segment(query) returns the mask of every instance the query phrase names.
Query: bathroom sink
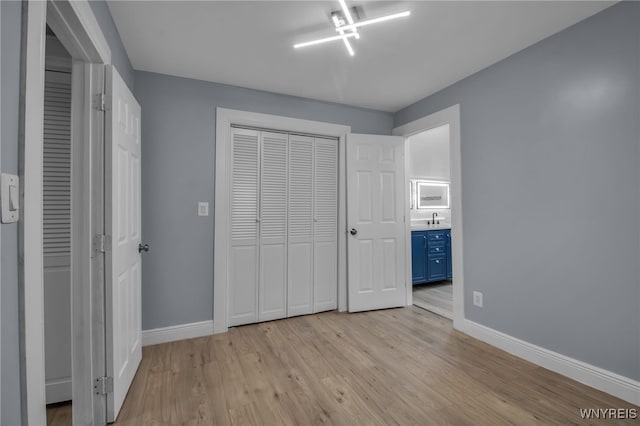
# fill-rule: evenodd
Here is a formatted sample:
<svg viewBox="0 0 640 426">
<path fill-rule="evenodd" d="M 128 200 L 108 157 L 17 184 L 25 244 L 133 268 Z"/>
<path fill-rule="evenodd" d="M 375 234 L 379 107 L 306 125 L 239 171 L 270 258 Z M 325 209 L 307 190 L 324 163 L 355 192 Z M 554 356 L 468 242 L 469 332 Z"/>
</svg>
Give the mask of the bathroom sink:
<svg viewBox="0 0 640 426">
<path fill-rule="evenodd" d="M 419 221 L 412 221 L 411 226 L 411 230 L 427 230 L 446 229 L 450 229 L 452 224 L 448 223 L 442 222 L 439 224 L 427 224 L 427 220 L 421 221 L 423 220 Z"/>
</svg>

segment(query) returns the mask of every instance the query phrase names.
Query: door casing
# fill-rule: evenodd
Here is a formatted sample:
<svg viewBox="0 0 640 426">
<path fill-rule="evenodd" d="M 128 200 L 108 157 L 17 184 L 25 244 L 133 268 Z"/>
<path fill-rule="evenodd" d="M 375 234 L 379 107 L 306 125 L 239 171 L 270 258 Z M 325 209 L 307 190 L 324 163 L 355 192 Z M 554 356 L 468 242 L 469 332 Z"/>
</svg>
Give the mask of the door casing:
<svg viewBox="0 0 640 426">
<path fill-rule="evenodd" d="M 409 169 L 409 137 L 417 134 L 449 123 L 450 135 L 451 205 L 451 222 L 452 227 L 451 238 L 453 265 L 453 300 L 454 328 L 460 329 L 464 321 L 464 279 L 463 256 L 462 193 L 461 168 L 460 121 L 460 109 L 458 104 L 393 129 L 393 135 L 405 136 L 405 170 Z M 405 203 L 406 215 L 410 218 L 409 203 L 409 189 L 410 181 L 407 173 L 405 185 L 407 197 Z M 411 256 L 406 256 L 406 266 L 407 276 L 410 284 L 411 270 Z M 407 305 L 412 305 L 412 285 L 407 285 Z M 411 238 L 406 238 L 406 253 L 411 253 Z M 407 237 L 411 235 L 411 228 L 410 219 L 405 224 Z"/>
<path fill-rule="evenodd" d="M 350 126 L 321 122 L 221 108 L 216 108 L 215 178 L 214 252 L 213 333 L 227 332 L 228 327 L 227 315 L 228 279 L 228 257 L 229 237 L 227 232 L 230 222 L 228 203 L 230 187 L 229 175 L 231 152 L 231 124 L 236 125 L 279 130 L 309 134 L 316 134 L 338 138 L 338 268 L 338 311 L 345 311 L 347 307 L 347 283 L 346 234 L 346 163 L 345 158 L 346 136 L 351 130 Z"/>
<path fill-rule="evenodd" d="M 42 180 L 44 80 L 46 24 L 50 26 L 73 59 L 72 76 L 72 232 L 71 274 L 72 300 L 72 358 L 73 424 L 105 424 L 104 396 L 97 396 L 93 390 L 93 379 L 104 370 L 104 330 L 100 319 L 104 313 L 104 296 L 100 291 L 103 285 L 104 256 L 94 253 L 92 237 L 102 231 L 103 223 L 102 165 L 103 113 L 93 108 L 94 96 L 104 90 L 104 64 L 111 63 L 111 51 L 87 0 L 59 0 L 54 2 L 28 1 L 23 2 L 21 85 L 21 135 L 19 143 L 19 172 L 22 184 L 20 193 L 21 213 L 19 224 L 19 286 L 20 290 L 21 366 L 22 417 L 24 424 L 46 424 L 43 317 L 44 313 L 42 245 Z"/>
</svg>

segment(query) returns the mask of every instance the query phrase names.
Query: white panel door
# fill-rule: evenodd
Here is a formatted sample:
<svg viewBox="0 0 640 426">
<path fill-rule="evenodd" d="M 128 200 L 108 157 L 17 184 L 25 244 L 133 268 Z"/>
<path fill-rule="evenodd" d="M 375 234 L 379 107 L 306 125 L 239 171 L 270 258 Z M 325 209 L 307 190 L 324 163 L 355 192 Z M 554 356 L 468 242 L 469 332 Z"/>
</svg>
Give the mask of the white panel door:
<svg viewBox="0 0 640 426">
<path fill-rule="evenodd" d="M 288 279 L 287 316 L 293 316 L 313 313 L 313 272 L 314 268 L 313 243 L 313 169 L 314 163 L 313 159 L 314 141 L 313 137 L 290 134 L 289 138 L 288 217 Z"/>
<path fill-rule="evenodd" d="M 314 145 L 314 247 L 313 251 L 314 257 L 314 278 L 313 282 L 314 290 L 314 312 L 337 309 L 337 203 L 338 199 L 337 192 L 337 140 L 329 139 L 315 138 Z"/>
<path fill-rule="evenodd" d="M 141 258 L 138 248 L 141 242 L 140 189 L 140 172 L 141 150 L 140 127 L 141 107 L 115 69 L 108 65 L 106 82 L 107 106 L 105 129 L 105 183 L 106 191 L 105 226 L 107 235 L 111 236 L 112 246 L 106 257 L 106 301 L 107 375 L 113 378 L 113 392 L 107 394 L 107 419 L 110 423 L 116 419 L 141 360 Z"/>
<path fill-rule="evenodd" d="M 259 177 L 260 164 L 259 159 L 259 132 L 252 130 L 232 128 L 231 203 L 231 246 L 229 256 L 229 270 L 228 319 L 229 326 L 253 323 L 258 320 L 258 244 L 259 214 L 258 209 Z"/>
<path fill-rule="evenodd" d="M 347 206 L 348 238 L 348 306 L 350 312 L 404 306 L 406 297 L 405 284 L 405 257 L 404 158 L 404 138 L 393 136 L 365 135 L 350 134 L 347 139 Z"/>
<path fill-rule="evenodd" d="M 259 209 L 260 248 L 259 261 L 259 302 L 258 321 L 267 321 L 286 317 L 287 313 L 286 297 L 287 287 L 287 250 L 286 243 L 287 215 L 287 155 L 288 135 L 284 133 L 261 132 L 260 202 Z"/>
</svg>

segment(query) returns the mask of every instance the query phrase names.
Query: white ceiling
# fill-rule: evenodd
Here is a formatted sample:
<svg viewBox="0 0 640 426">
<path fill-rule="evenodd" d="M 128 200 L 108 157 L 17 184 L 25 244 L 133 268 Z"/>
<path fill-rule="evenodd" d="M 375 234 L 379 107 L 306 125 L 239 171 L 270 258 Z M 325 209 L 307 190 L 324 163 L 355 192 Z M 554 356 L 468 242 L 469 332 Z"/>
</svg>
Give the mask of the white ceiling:
<svg viewBox="0 0 640 426">
<path fill-rule="evenodd" d="M 612 1 L 500 1 L 347 1 L 347 5 L 360 7 L 365 19 L 410 9 L 411 17 L 360 28 L 361 40 L 351 40 L 356 54 L 350 58 L 342 42 L 336 42 L 294 50 L 292 44 L 336 34 L 329 21 L 329 12 L 340 9 L 338 1 L 127 1 L 109 0 L 108 4 L 134 69 L 203 80 L 345 104 L 394 112 L 541 40 L 612 5 Z"/>
</svg>

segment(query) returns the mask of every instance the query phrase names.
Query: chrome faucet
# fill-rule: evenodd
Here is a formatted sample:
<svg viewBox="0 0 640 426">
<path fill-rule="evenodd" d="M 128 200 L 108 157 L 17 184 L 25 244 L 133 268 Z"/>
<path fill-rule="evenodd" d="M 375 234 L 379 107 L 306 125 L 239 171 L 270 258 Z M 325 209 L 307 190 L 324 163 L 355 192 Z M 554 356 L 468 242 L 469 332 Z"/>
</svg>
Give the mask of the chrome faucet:
<svg viewBox="0 0 640 426">
<path fill-rule="evenodd" d="M 431 221 L 427 220 L 427 225 L 431 224 L 434 225 L 436 224 L 436 219 L 435 219 L 438 214 L 439 213 L 435 212 L 433 213 L 432 214 L 432 219 Z M 437 224 L 439 224 L 439 220 L 438 219 Z"/>
</svg>

